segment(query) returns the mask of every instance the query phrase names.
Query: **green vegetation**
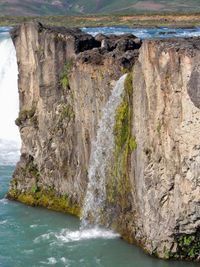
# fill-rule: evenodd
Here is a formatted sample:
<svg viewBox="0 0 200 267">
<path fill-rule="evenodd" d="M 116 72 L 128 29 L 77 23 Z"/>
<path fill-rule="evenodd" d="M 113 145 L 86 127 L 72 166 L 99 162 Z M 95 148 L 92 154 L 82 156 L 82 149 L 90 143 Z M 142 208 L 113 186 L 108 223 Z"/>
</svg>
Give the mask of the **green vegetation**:
<svg viewBox="0 0 200 267">
<path fill-rule="evenodd" d="M 117 110 L 116 117 L 116 123 L 114 128 L 115 140 L 116 147 L 115 152 L 116 157 L 118 157 L 125 146 L 130 133 L 129 132 L 129 105 L 128 101 L 123 101 L 120 105 Z"/>
<path fill-rule="evenodd" d="M 137 145 L 136 138 L 132 136 L 129 138 L 129 147 L 130 151 L 133 151 L 137 149 Z"/>
<path fill-rule="evenodd" d="M 107 189 L 108 202 L 112 204 L 113 203 L 117 204 L 124 210 L 129 209 L 130 204 L 127 200 L 127 198 L 130 193 L 131 188 L 130 183 L 128 167 L 128 162 L 130 158 L 131 153 L 137 148 L 136 138 L 132 135 L 132 97 L 133 89 L 132 78 L 132 74 L 128 72 L 125 82 L 125 91 L 124 96 L 122 102 L 117 109 L 116 114 L 116 121 L 114 129 L 115 140 L 115 144 L 114 163 L 112 167 L 112 171 L 111 177 L 108 182 Z"/>
<path fill-rule="evenodd" d="M 66 213 L 70 213 L 71 214 L 79 217 L 80 216 L 81 208 L 77 205 L 79 204 L 72 204 L 70 198 L 66 195 L 61 195 L 57 194 L 57 196 L 53 190 L 43 190 L 35 186 L 33 186 L 30 191 L 30 192 L 23 193 L 15 189 L 14 188 L 9 191 L 8 196 L 9 199 L 14 199 L 31 206 L 40 206 L 45 207 L 49 209 Z"/>
<path fill-rule="evenodd" d="M 15 120 L 15 124 L 18 126 L 22 126 L 23 124 L 26 120 L 30 120 L 34 125 L 35 126 L 37 126 L 38 122 L 37 117 L 35 113 L 36 113 L 36 107 L 34 106 L 29 110 L 24 110 L 20 111 L 18 118 Z"/>
<path fill-rule="evenodd" d="M 101 0 L 97 1 L 87 0 L 76 0 L 72 1 L 66 0 L 57 1 L 51 0 L 45 1 L 47 0 L 23 0 L 23 4 L 19 1 L 15 0 L 1 0 L 0 6 L 1 14 L 6 15 L 18 16 L 23 14 L 28 15 L 65 15 L 100 14 L 107 14 L 111 13 L 122 14 L 139 13 L 168 12 L 186 12 L 193 12 L 200 11 L 200 0 L 190 0 L 192 1 L 180 0 L 171 1 L 165 0 L 153 0 L 149 1 L 137 0 L 126 0 L 122 1 L 118 0 Z"/>
<path fill-rule="evenodd" d="M 29 178 L 34 182 L 30 189 L 26 189 L 26 192 L 22 192 L 18 187 L 18 182 L 16 178 L 11 181 L 10 188 L 8 195 L 7 195 L 9 199 L 17 200 L 25 204 L 33 206 L 42 206 L 52 210 L 59 211 L 72 214 L 80 217 L 80 208 L 78 204 L 74 203 L 69 196 L 56 193 L 54 188 L 45 189 L 41 188 L 39 184 L 41 175 L 36 164 L 35 164 L 32 159 L 26 164 L 26 166 L 20 169 L 19 178 L 20 179 L 24 177 Z"/>
<path fill-rule="evenodd" d="M 38 188 L 35 184 L 33 187 L 32 185 L 31 192 L 34 194 L 39 191 L 39 186 Z"/>
<path fill-rule="evenodd" d="M 118 231 L 123 237 L 126 240 L 130 243 L 135 243 L 136 241 L 134 237 L 133 228 L 134 230 L 133 223 L 128 223 L 134 221 L 135 212 L 132 204 L 132 194 L 131 189 L 132 187 L 130 177 L 131 160 L 131 156 L 137 148 L 137 144 L 135 136 L 132 133 L 132 119 L 133 105 L 132 101 L 133 95 L 133 88 L 132 71 L 128 73 L 124 84 L 124 95 L 121 103 L 118 107 L 116 111 L 115 123 L 114 130 L 115 144 L 115 148 L 112 162 L 110 168 L 110 174 L 107 183 L 106 187 L 107 193 L 107 207 L 108 211 L 115 210 L 115 212 L 112 212 L 112 216 L 108 220 L 110 223 L 112 228 Z M 126 224 L 123 222 L 126 221 Z"/>
<path fill-rule="evenodd" d="M 73 61 L 72 59 L 68 61 L 67 61 L 64 66 L 63 69 L 63 70 L 60 77 L 60 83 L 63 89 L 65 90 L 69 88 L 69 75 L 73 66 Z"/>
<path fill-rule="evenodd" d="M 195 259 L 199 257 L 200 251 L 200 236 L 196 235 L 182 235 L 177 238 L 178 249 L 177 247 L 177 252 L 175 255 L 171 255 L 174 256 L 175 258 L 177 257 L 185 259 Z"/>
<path fill-rule="evenodd" d="M 36 16 L 32 17 L 18 16 L 17 17 L 11 16 L 0 16 L 0 26 L 13 26 L 27 22 L 31 21 L 36 22 L 40 22 L 47 25 L 54 26 L 77 27 L 86 27 L 109 26 L 114 26 L 119 25 L 119 26 L 142 27 L 169 26 L 177 27 L 188 26 L 195 26 L 200 25 L 200 17 L 198 13 L 194 14 L 173 14 L 144 14 L 137 14 L 135 13 L 130 15 L 96 15 L 66 16 Z"/>
<path fill-rule="evenodd" d="M 177 236 L 175 236 L 175 240 L 177 244 L 177 247 L 176 252 L 168 251 L 165 247 L 165 258 L 168 259 L 178 259 L 195 260 L 199 258 L 200 250 L 200 238 L 198 230 L 197 231 L 195 234 L 181 234 Z"/>
</svg>

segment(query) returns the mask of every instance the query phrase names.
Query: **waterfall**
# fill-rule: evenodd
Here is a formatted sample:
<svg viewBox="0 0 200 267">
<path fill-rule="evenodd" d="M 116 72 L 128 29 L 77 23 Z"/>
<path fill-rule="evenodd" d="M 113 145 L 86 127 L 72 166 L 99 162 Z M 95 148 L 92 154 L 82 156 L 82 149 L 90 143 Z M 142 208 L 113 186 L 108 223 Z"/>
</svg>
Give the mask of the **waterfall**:
<svg viewBox="0 0 200 267">
<path fill-rule="evenodd" d="M 0 27 L 0 90 L 0 165 L 8 164 L 12 165 L 16 163 L 19 158 L 20 138 L 18 129 L 15 124 L 15 120 L 18 115 L 19 106 L 18 85 L 17 87 L 18 71 L 15 47 L 8 33 L 2 32 Z"/>
<path fill-rule="evenodd" d="M 107 169 L 113 154 L 114 150 L 114 136 L 113 131 L 115 122 L 115 118 L 116 110 L 122 100 L 122 95 L 124 88 L 124 82 L 126 77 L 125 73 L 118 81 L 111 94 L 111 95 L 102 112 L 102 117 L 100 121 L 98 126 L 97 135 L 95 139 L 92 143 L 91 154 L 89 163 L 88 176 L 88 184 L 81 217 L 81 226 L 83 229 L 87 227 L 87 222 L 88 218 L 92 219 L 93 224 L 98 225 L 100 222 L 101 214 L 104 208 L 106 197 L 106 183 Z"/>
<path fill-rule="evenodd" d="M 118 234 L 113 232 L 113 231 L 101 228 L 98 225 L 100 222 L 101 213 L 104 208 L 106 197 L 106 179 L 108 163 L 111 159 L 114 151 L 114 138 L 113 131 L 115 123 L 115 116 L 117 107 L 121 104 L 124 87 L 124 82 L 126 77 L 125 73 L 118 81 L 115 86 L 107 103 L 102 111 L 102 116 L 100 121 L 98 125 L 97 135 L 95 139 L 92 143 L 91 154 L 89 163 L 88 176 L 88 185 L 83 206 L 81 220 L 81 225 L 79 231 L 69 231 L 66 229 L 62 230 L 61 234 L 55 236 L 64 242 L 74 242 L 82 240 L 101 238 L 106 239 L 118 238 L 120 236 Z M 91 228 L 88 222 L 88 217 L 93 218 L 93 225 Z"/>
</svg>

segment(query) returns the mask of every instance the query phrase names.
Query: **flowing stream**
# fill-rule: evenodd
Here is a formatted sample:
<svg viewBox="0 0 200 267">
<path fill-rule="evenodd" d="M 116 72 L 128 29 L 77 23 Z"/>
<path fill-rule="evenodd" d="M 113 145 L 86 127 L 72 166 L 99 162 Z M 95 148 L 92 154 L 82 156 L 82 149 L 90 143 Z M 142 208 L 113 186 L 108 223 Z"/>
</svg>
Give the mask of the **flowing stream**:
<svg viewBox="0 0 200 267">
<path fill-rule="evenodd" d="M 101 238 L 111 239 L 119 237 L 119 235 L 110 230 L 104 229 L 99 226 L 101 218 L 101 213 L 104 208 L 104 206 L 106 199 L 106 179 L 108 162 L 110 162 L 113 153 L 114 147 L 114 138 L 113 131 L 115 122 L 115 118 L 116 110 L 118 106 L 121 102 L 124 88 L 124 82 L 126 77 L 126 73 L 118 80 L 115 86 L 112 91 L 108 101 L 102 111 L 102 116 L 98 125 L 97 135 L 95 139 L 92 143 L 91 154 L 89 163 L 88 176 L 88 185 L 84 202 L 81 219 L 81 224 L 79 229 L 75 231 L 65 231 L 64 235 L 63 240 L 69 240 L 74 241 Z M 92 226 L 88 221 L 88 217 L 92 218 Z"/>
<path fill-rule="evenodd" d="M 106 199 L 106 182 L 107 168 L 112 156 L 114 148 L 114 136 L 113 131 L 115 122 L 115 118 L 116 110 L 122 100 L 122 96 L 124 88 L 124 82 L 126 77 L 126 73 L 117 81 L 116 85 L 112 91 L 111 95 L 102 112 L 102 118 L 101 118 L 98 126 L 97 135 L 95 139 L 92 143 L 91 154 L 89 163 L 88 176 L 88 185 L 84 202 L 81 220 L 82 220 L 82 228 L 87 227 L 87 220 L 89 216 L 95 225 L 99 225 L 101 217 L 101 213 L 104 208 L 104 204 Z"/>
</svg>

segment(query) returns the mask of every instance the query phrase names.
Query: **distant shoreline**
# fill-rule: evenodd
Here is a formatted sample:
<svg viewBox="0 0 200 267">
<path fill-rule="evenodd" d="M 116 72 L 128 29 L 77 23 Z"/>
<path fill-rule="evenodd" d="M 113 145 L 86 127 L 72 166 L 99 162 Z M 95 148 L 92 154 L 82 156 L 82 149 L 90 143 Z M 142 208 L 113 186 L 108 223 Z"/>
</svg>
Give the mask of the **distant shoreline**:
<svg viewBox="0 0 200 267">
<path fill-rule="evenodd" d="M 88 27 L 111 26 L 118 26 L 141 27 L 176 27 L 183 27 L 181 28 L 200 26 L 200 13 L 188 14 L 172 14 L 174 13 L 166 14 L 161 14 L 155 13 L 146 15 L 145 14 L 125 15 L 103 15 L 68 16 L 46 16 L 24 17 L 20 16 L 18 17 L 4 16 L 0 16 L 0 26 L 15 26 L 22 23 L 29 21 L 39 21 L 45 24 L 57 26 L 74 27 Z"/>
</svg>

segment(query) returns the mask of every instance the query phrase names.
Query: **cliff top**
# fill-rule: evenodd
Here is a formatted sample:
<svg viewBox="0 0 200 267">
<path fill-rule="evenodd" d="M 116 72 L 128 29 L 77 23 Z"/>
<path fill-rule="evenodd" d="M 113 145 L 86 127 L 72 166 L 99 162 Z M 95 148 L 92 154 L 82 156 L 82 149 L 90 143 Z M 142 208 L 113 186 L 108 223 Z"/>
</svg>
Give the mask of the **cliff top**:
<svg viewBox="0 0 200 267">
<path fill-rule="evenodd" d="M 65 45 L 72 48 L 73 51 L 72 56 L 77 55 L 79 60 L 84 63 L 101 64 L 105 58 L 113 60 L 120 65 L 125 68 L 131 68 L 135 60 L 138 56 L 138 50 L 141 45 L 141 40 L 135 36 L 131 34 L 126 34 L 118 36 L 116 35 L 111 35 L 107 36 L 100 34 L 95 37 L 82 31 L 78 28 L 53 27 L 45 25 L 38 23 L 29 22 L 13 28 L 11 32 L 12 38 L 15 42 L 18 36 L 23 32 L 25 37 L 26 35 L 28 39 L 30 33 L 34 34 L 38 32 L 39 38 L 42 38 L 42 34 L 50 34 L 51 38 L 53 34 L 53 37 L 57 43 L 61 42 Z"/>
</svg>

